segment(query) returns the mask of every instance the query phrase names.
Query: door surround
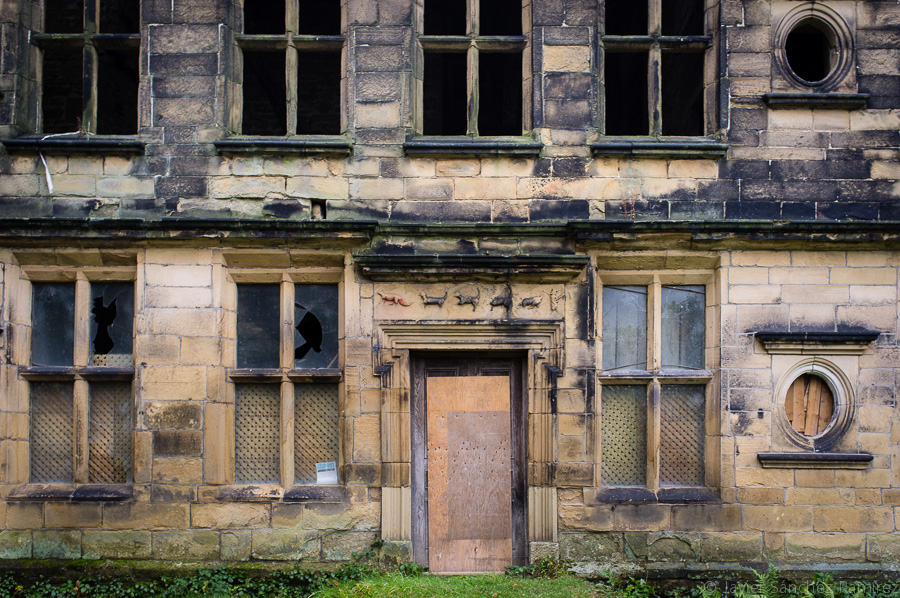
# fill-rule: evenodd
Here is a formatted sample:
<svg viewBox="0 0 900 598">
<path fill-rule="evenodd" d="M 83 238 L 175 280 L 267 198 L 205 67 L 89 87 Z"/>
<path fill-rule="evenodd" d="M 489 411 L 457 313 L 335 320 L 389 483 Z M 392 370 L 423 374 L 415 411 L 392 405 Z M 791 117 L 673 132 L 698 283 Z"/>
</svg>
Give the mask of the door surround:
<svg viewBox="0 0 900 598">
<path fill-rule="evenodd" d="M 556 457 L 553 431 L 555 414 L 556 378 L 565 369 L 564 326 L 562 319 L 535 322 L 424 322 L 420 321 L 382 322 L 378 327 L 375 373 L 381 377 L 382 395 L 382 536 L 385 540 L 410 545 L 412 557 L 421 558 L 422 539 L 412 538 L 411 463 L 411 433 L 410 407 L 412 392 L 412 359 L 419 352 L 487 351 L 523 355 L 527 427 L 526 433 L 527 542 L 557 542 L 557 504 L 552 471 Z"/>
</svg>

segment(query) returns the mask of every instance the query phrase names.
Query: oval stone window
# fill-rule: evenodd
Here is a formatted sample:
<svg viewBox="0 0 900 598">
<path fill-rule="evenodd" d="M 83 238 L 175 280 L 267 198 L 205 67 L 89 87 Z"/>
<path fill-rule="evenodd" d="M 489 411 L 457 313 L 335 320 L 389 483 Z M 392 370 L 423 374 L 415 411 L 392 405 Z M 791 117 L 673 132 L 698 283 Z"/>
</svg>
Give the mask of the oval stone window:
<svg viewBox="0 0 900 598">
<path fill-rule="evenodd" d="M 823 433 L 831 422 L 834 412 L 834 396 L 827 382 L 821 377 L 811 374 L 801 374 L 790 386 L 786 394 L 784 404 L 786 416 L 794 430 L 800 434 L 809 437 L 816 436 Z"/>
<path fill-rule="evenodd" d="M 785 42 L 785 57 L 790 68 L 799 79 L 809 83 L 819 83 L 826 79 L 832 72 L 836 63 L 837 53 L 837 42 L 835 32 L 823 20 L 816 18 L 807 18 L 796 24 L 790 31 Z"/>
</svg>

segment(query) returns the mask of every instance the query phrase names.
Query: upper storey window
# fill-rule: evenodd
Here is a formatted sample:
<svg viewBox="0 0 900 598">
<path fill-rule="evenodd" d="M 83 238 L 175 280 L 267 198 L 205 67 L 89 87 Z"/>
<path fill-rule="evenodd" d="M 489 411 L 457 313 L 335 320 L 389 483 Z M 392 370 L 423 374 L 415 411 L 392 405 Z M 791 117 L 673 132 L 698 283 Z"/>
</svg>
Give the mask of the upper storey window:
<svg viewBox="0 0 900 598">
<path fill-rule="evenodd" d="M 135 135 L 138 130 L 138 107 L 140 28 L 140 0 L 45 0 L 43 32 L 33 36 L 42 56 L 40 74 L 42 84 L 39 131 L 48 134 L 75 132 L 120 135 Z"/>
<path fill-rule="evenodd" d="M 241 132 L 246 135 L 264 135 L 273 136 L 341 134 L 341 91 L 343 34 L 341 4 L 339 0 L 275 0 L 271 2 L 253 2 L 245 0 L 243 16 L 243 32 L 237 36 L 242 65 L 242 115 Z"/>
<path fill-rule="evenodd" d="M 602 36 L 605 125 L 605 135 L 700 136 L 708 132 L 704 114 L 705 78 L 705 64 L 711 45 L 711 37 L 706 34 L 704 0 L 606 0 L 603 4 Z"/>
<path fill-rule="evenodd" d="M 423 54 L 421 130 L 426 135 L 459 135 L 482 136 L 522 135 L 525 128 L 523 105 L 526 75 L 524 52 L 526 44 L 523 28 L 523 9 L 521 0 L 425 0 L 419 23 L 419 42 Z"/>
</svg>

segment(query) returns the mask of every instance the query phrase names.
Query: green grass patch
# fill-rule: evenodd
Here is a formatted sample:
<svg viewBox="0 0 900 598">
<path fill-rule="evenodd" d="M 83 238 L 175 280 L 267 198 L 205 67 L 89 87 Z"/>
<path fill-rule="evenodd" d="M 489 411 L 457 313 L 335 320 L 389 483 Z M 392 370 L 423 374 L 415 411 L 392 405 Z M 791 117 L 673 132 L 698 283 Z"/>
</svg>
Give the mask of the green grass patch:
<svg viewBox="0 0 900 598">
<path fill-rule="evenodd" d="M 376 598 L 386 597 L 409 598 L 518 598 L 533 597 L 556 598 L 588 598 L 594 596 L 594 585 L 570 576 L 563 576 L 552 579 L 516 577 L 505 575 L 444 576 L 430 575 L 409 576 L 396 573 L 388 573 L 355 581 L 346 581 L 319 590 L 313 594 L 314 598 Z"/>
</svg>

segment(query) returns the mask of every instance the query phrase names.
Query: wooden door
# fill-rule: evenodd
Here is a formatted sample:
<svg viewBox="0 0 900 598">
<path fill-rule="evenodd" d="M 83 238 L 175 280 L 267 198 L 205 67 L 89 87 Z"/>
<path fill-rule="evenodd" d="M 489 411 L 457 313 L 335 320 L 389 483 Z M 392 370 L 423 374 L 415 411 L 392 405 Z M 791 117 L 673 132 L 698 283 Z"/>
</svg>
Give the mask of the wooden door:
<svg viewBox="0 0 900 598">
<path fill-rule="evenodd" d="M 413 420 L 423 424 L 422 434 L 414 434 L 413 499 L 418 507 L 414 510 L 413 539 L 415 557 L 436 572 L 502 571 L 506 566 L 525 562 L 523 446 L 521 439 L 521 368 L 515 361 L 484 358 L 465 360 L 431 359 L 422 361 L 417 369 L 418 380 Z"/>
</svg>

